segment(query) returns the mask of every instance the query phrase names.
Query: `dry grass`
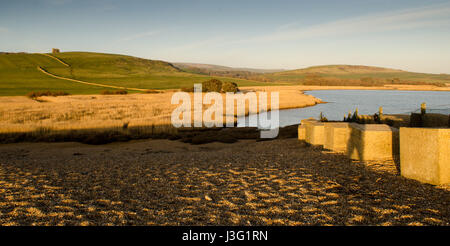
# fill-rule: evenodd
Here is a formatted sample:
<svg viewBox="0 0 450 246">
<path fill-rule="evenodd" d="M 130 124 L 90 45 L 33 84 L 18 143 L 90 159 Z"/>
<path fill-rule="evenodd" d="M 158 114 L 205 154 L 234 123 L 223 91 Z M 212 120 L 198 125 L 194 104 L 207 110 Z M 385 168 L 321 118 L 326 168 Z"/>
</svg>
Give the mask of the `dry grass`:
<svg viewBox="0 0 450 246">
<path fill-rule="evenodd" d="M 40 97 L 36 100 L 32 100 L 26 97 L 0 97 L 0 141 L 7 142 L 13 142 L 27 140 L 54 140 L 54 138 L 62 139 L 66 137 L 70 140 L 77 139 L 79 135 L 107 133 L 122 134 L 130 134 L 142 138 L 157 134 L 166 133 L 171 134 L 177 131 L 171 124 L 171 113 L 179 105 L 171 105 L 171 99 L 174 91 L 168 91 L 161 93 L 119 95 L 77 95 L 61 97 Z M 317 104 L 320 100 L 304 94 L 300 91 L 280 87 L 280 108 L 302 107 Z M 249 113 L 248 104 L 245 113 Z M 231 117 L 236 118 L 236 113 Z"/>
<path fill-rule="evenodd" d="M 45 129 L 52 130 L 74 130 L 102 128 L 122 128 L 126 122 L 130 126 L 137 126 L 143 123 L 146 125 L 160 125 L 170 122 L 170 114 L 173 109 L 170 104 L 170 94 L 153 94 L 113 95 L 79 96 L 57 97 L 40 97 L 47 102 L 41 103 L 22 97 L 4 97 L 0 98 L 0 113 L 1 133 L 18 132 L 26 132 L 41 131 Z"/>
</svg>

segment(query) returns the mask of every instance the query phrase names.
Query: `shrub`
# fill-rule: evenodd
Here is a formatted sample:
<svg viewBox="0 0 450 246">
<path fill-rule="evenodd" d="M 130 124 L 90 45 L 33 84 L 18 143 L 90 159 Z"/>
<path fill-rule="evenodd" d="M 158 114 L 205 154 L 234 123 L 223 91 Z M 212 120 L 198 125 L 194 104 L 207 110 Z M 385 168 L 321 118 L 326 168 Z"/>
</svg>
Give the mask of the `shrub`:
<svg viewBox="0 0 450 246">
<path fill-rule="evenodd" d="M 239 91 L 237 84 L 233 82 L 223 82 L 222 85 L 222 92 L 231 92 L 235 93 Z"/>
<path fill-rule="evenodd" d="M 318 117 L 320 117 L 320 121 L 323 122 L 328 122 L 328 119 L 324 116 L 322 112 L 320 112 L 320 116 Z"/>
<path fill-rule="evenodd" d="M 128 94 L 128 91 L 124 90 L 119 90 L 115 91 L 115 94 L 118 94 L 123 95 Z"/>
<path fill-rule="evenodd" d="M 114 93 L 108 90 L 105 90 L 100 93 L 103 95 L 111 95 Z"/>
<path fill-rule="evenodd" d="M 104 95 L 123 95 L 128 94 L 128 91 L 124 90 L 118 90 L 114 91 L 104 90 L 106 91 L 102 91 L 101 94 Z"/>
<path fill-rule="evenodd" d="M 26 96 L 30 98 L 34 99 L 38 97 L 45 96 L 55 96 L 53 97 L 62 96 L 70 95 L 69 93 L 62 91 L 32 91 L 34 92 L 29 92 Z"/>
<path fill-rule="evenodd" d="M 211 79 L 202 83 L 202 92 L 218 92 L 220 93 L 231 92 L 235 93 L 239 91 L 239 89 L 236 83 L 232 82 L 223 82 L 217 79 Z M 194 87 L 185 87 L 181 88 L 181 91 L 186 92 L 194 92 Z"/>
<path fill-rule="evenodd" d="M 376 113 L 373 115 L 373 119 L 375 123 L 381 124 L 381 122 L 382 114 L 378 113 Z"/>
<path fill-rule="evenodd" d="M 182 90 L 180 91 L 187 92 L 194 92 L 194 88 L 192 87 L 184 87 L 180 89 Z"/>
<path fill-rule="evenodd" d="M 202 83 L 202 91 L 205 92 L 218 92 L 220 93 L 222 89 L 222 81 L 221 81 L 217 79 L 211 79 Z"/>
<path fill-rule="evenodd" d="M 351 118 L 351 122 L 357 122 L 359 117 L 358 110 L 357 108 Z"/>
<path fill-rule="evenodd" d="M 162 92 L 158 90 L 148 89 L 149 90 L 145 90 L 144 93 L 149 94 L 157 94 Z"/>
</svg>

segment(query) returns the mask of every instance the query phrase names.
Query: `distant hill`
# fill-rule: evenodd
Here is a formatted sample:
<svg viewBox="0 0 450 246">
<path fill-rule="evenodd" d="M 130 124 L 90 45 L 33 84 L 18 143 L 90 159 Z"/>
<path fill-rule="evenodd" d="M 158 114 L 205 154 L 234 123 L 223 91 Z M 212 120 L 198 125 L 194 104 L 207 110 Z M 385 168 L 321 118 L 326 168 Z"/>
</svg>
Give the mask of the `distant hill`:
<svg viewBox="0 0 450 246">
<path fill-rule="evenodd" d="M 306 68 L 291 70 L 275 70 L 240 68 L 235 68 L 208 64 L 186 63 L 174 63 L 174 66 L 187 72 L 215 76 L 240 78 L 265 82 L 311 85 L 346 85 L 353 86 L 357 85 L 366 86 L 378 86 L 386 84 L 429 84 L 443 86 L 450 83 L 450 75 L 446 74 L 432 74 L 408 72 L 403 70 L 379 67 L 358 65 L 334 65 L 314 66 Z"/>
<path fill-rule="evenodd" d="M 306 74 L 310 73 L 329 74 L 359 74 L 382 73 L 397 73 L 405 71 L 393 69 L 378 67 L 371 66 L 351 65 L 327 65 L 323 66 L 314 66 L 306 68 L 286 71 L 279 72 L 276 74 Z"/>
<path fill-rule="evenodd" d="M 269 82 L 261 75 L 265 74 L 284 71 L 279 69 L 264 69 L 242 68 L 237 68 L 215 65 L 208 64 L 186 63 L 174 63 L 174 67 L 175 66 L 184 71 L 187 72 L 205 75 L 213 76 L 228 77 L 244 79 L 252 80 L 256 80 L 264 82 Z"/>
<path fill-rule="evenodd" d="M 40 66 L 49 73 L 57 76 L 101 84 L 131 88 L 154 89 L 176 89 L 189 86 L 215 77 L 183 71 L 170 63 L 162 61 L 145 59 L 122 55 L 85 52 L 64 52 L 56 54 L 5 53 L 0 54 L 0 95 L 24 95 L 30 91 L 45 90 L 61 90 L 73 94 L 94 94 L 103 91 L 104 87 L 82 84 L 51 77 L 38 70 Z M 263 85 L 265 83 L 235 78 L 219 78 L 222 80 L 235 82 L 242 86 Z"/>
<path fill-rule="evenodd" d="M 370 66 L 352 65 L 328 65 L 324 66 L 315 66 L 301 69 L 291 70 L 266 74 L 262 76 L 266 81 L 296 83 L 308 85 L 360 85 L 371 86 L 387 84 L 433 84 L 441 86 L 445 86 L 446 83 L 450 83 L 450 75 L 446 74 L 432 74 L 408 72 L 402 70 Z"/>
<path fill-rule="evenodd" d="M 206 70 L 213 72 L 236 71 L 248 72 L 257 73 L 272 73 L 286 71 L 283 69 L 267 69 L 245 68 L 239 68 L 231 67 L 216 65 L 209 64 L 191 63 L 173 63 L 173 65 L 183 70 L 197 69 L 201 69 Z"/>
</svg>

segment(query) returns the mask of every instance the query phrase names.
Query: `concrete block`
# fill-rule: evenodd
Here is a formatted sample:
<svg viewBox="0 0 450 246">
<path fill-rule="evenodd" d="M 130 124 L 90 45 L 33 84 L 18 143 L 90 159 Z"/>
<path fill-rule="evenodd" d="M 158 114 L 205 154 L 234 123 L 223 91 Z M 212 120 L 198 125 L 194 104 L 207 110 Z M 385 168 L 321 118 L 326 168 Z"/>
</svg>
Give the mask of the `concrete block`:
<svg viewBox="0 0 450 246">
<path fill-rule="evenodd" d="M 335 152 L 341 152 L 346 153 L 348 144 L 350 137 L 351 130 L 348 122 L 329 122 L 324 124 L 324 130 L 325 139 L 324 144 L 324 148 L 331 150 Z"/>
<path fill-rule="evenodd" d="M 310 144 L 313 145 L 323 145 L 324 143 L 324 125 L 326 125 L 322 122 L 316 122 L 318 121 L 314 122 L 310 122 L 306 124 L 305 125 L 306 129 L 305 134 L 305 141 Z"/>
<path fill-rule="evenodd" d="M 306 140 L 306 125 L 311 123 L 318 122 L 316 119 L 312 118 L 307 118 L 309 119 L 305 119 L 301 120 L 301 123 L 298 128 L 298 139 L 301 140 Z"/>
<path fill-rule="evenodd" d="M 305 140 L 306 134 L 306 129 L 305 125 L 299 125 L 298 128 L 298 140 Z"/>
<path fill-rule="evenodd" d="M 350 123 L 350 138 L 347 148 L 347 156 L 352 159 L 365 161 L 366 160 L 377 160 L 392 159 L 399 155 L 399 138 L 398 129 L 382 124 L 364 124 Z"/>
<path fill-rule="evenodd" d="M 305 119 L 301 120 L 301 125 L 305 125 L 309 123 L 317 122 L 319 121 L 314 118 L 307 118 L 309 119 Z"/>
<path fill-rule="evenodd" d="M 400 165 L 401 175 L 405 177 L 417 180 L 421 182 L 437 185 L 450 183 L 450 128 L 412 128 L 402 127 L 400 130 Z"/>
</svg>

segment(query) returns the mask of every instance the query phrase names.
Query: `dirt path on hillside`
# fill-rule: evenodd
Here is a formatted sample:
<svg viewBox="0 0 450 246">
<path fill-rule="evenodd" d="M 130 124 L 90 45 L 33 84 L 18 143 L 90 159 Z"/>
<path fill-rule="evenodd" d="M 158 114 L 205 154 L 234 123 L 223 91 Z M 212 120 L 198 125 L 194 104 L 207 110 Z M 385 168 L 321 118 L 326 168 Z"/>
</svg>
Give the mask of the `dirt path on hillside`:
<svg viewBox="0 0 450 246">
<path fill-rule="evenodd" d="M 129 90 L 140 91 L 147 91 L 148 89 L 133 88 L 117 86 L 101 84 L 83 81 L 75 79 L 68 78 L 56 75 L 53 74 L 47 71 L 43 68 L 39 66 L 36 68 L 41 72 L 51 77 L 58 79 L 60 79 L 83 84 L 96 86 L 108 88 L 119 89 Z"/>
</svg>

